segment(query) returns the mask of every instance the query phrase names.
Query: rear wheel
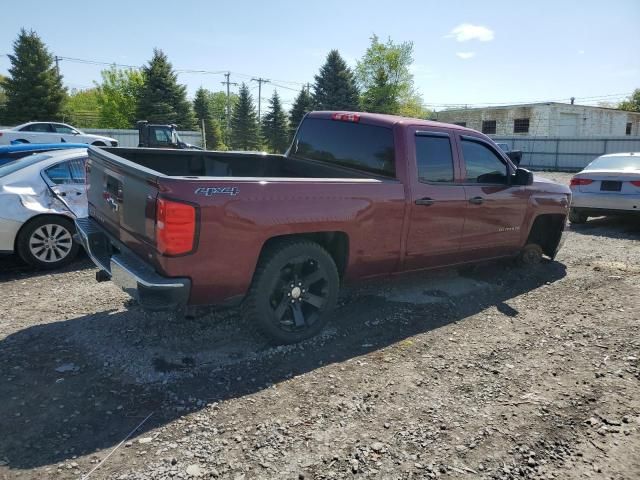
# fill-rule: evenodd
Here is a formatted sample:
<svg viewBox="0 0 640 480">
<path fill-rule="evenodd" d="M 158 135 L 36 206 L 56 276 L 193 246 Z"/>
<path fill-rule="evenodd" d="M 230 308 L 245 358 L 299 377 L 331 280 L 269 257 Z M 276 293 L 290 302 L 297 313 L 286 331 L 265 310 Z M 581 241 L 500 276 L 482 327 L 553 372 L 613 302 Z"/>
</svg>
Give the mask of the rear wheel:
<svg viewBox="0 0 640 480">
<path fill-rule="evenodd" d="M 244 305 L 245 316 L 265 335 L 275 342 L 284 344 L 295 343 L 314 336 L 322 330 L 328 321 L 327 313 L 333 309 L 337 300 L 340 281 L 336 265 L 329 253 L 318 244 L 308 241 L 287 241 L 273 245 L 261 256 L 251 287 Z"/>
<path fill-rule="evenodd" d="M 73 222 L 66 218 L 54 216 L 42 216 L 31 221 L 24 226 L 17 237 L 17 252 L 24 261 L 37 268 L 44 269 L 53 269 L 61 267 L 69 263 L 76 257 L 79 247 L 72 237 L 75 232 Z"/>
<path fill-rule="evenodd" d="M 536 265 L 541 263 L 543 255 L 543 250 L 538 244 L 528 243 L 522 250 L 518 258 L 519 264 L 527 266 Z"/>
<path fill-rule="evenodd" d="M 571 223 L 576 224 L 582 224 L 587 222 L 588 218 L 588 216 L 583 213 L 580 212 L 573 208 L 571 208 L 569 212 L 569 219 Z"/>
</svg>

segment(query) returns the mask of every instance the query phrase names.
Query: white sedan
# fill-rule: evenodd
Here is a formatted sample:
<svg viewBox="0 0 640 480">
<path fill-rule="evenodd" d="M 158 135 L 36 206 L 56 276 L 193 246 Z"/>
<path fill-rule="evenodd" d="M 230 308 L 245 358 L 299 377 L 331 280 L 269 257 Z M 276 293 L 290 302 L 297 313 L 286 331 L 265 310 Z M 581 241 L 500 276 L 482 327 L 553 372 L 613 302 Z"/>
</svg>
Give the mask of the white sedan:
<svg viewBox="0 0 640 480">
<path fill-rule="evenodd" d="M 62 142 L 77 143 L 84 143 L 96 146 L 107 146 L 118 147 L 118 141 L 112 138 L 97 135 L 87 134 L 69 125 L 63 123 L 49 122 L 29 122 L 10 129 L 0 130 L 0 145 L 4 144 L 19 143 L 58 143 Z"/>
<path fill-rule="evenodd" d="M 604 155 L 597 158 L 571 179 L 570 186 L 572 193 L 572 198 L 569 218 L 572 223 L 584 223 L 591 216 L 640 214 L 640 152 L 620 153 Z"/>
<path fill-rule="evenodd" d="M 0 166 L 0 253 L 17 253 L 26 262 L 38 268 L 50 269 L 60 267 L 71 261 L 77 254 L 79 246 L 73 239 L 75 218 L 87 216 L 87 201 L 84 182 L 87 149 L 77 149 L 61 150 L 32 155 Z"/>
</svg>

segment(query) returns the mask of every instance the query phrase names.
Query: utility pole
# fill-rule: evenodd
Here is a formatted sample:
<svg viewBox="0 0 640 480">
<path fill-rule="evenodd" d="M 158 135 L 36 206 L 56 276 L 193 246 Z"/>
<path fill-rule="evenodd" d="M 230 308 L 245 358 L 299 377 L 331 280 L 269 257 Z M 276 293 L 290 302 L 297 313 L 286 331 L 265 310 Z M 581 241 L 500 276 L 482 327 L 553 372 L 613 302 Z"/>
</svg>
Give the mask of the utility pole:
<svg viewBox="0 0 640 480">
<path fill-rule="evenodd" d="M 261 89 L 262 83 L 270 83 L 270 80 L 259 77 L 260 78 L 252 78 L 251 81 L 255 81 L 258 82 L 259 93 L 258 96 L 258 122 L 260 125 L 261 115 Z"/>
<path fill-rule="evenodd" d="M 58 57 L 57 54 L 54 58 L 55 60 L 57 75 L 60 76 L 60 72 L 59 65 L 60 57 Z"/>
<path fill-rule="evenodd" d="M 228 144 L 230 130 L 230 120 L 231 116 L 230 99 L 230 85 L 238 86 L 237 83 L 230 82 L 230 72 L 228 72 L 223 75 L 227 78 L 222 84 L 227 86 L 226 87 L 227 100 L 226 107 L 226 140 Z"/>
<path fill-rule="evenodd" d="M 310 91 L 311 85 L 308 81 L 306 84 L 307 95 L 308 94 L 310 94 Z"/>
</svg>

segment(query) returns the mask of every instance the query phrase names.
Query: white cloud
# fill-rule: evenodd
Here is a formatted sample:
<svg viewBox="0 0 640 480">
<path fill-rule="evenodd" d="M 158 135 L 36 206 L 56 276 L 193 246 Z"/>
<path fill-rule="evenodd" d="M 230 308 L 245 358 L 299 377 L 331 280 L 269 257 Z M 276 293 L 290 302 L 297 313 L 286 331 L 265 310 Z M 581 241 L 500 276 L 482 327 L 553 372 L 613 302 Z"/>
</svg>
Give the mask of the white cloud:
<svg viewBox="0 0 640 480">
<path fill-rule="evenodd" d="M 490 29 L 484 26 L 465 23 L 459 25 L 452 29 L 450 33 L 445 38 L 454 38 L 459 42 L 463 42 L 471 40 L 478 40 L 484 42 L 490 41 L 494 39 L 494 32 Z"/>
<path fill-rule="evenodd" d="M 456 55 L 459 58 L 465 60 L 469 59 L 475 56 L 475 52 L 457 52 Z"/>
</svg>

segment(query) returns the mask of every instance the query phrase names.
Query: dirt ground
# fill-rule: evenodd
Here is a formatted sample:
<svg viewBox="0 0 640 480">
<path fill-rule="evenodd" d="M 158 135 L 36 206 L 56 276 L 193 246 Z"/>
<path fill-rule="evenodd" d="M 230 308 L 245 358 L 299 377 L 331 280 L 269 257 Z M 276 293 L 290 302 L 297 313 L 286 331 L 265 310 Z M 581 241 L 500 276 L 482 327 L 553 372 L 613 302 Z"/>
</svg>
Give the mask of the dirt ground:
<svg viewBox="0 0 640 480">
<path fill-rule="evenodd" d="M 346 289 L 330 326 L 322 336 L 296 346 L 273 347 L 251 333 L 235 309 L 187 319 L 145 314 L 112 284 L 94 282 L 95 269 L 85 257 L 64 271 L 45 273 L 30 270 L 12 257 L 0 259 L 0 479 L 103 479 L 222 478 L 226 479 L 437 478 L 640 479 L 640 220 L 596 219 L 572 228 L 557 259 L 526 270 L 507 262 L 485 265 L 473 271 L 445 271 L 363 284 Z M 544 174 L 566 182 L 568 174 Z"/>
</svg>

